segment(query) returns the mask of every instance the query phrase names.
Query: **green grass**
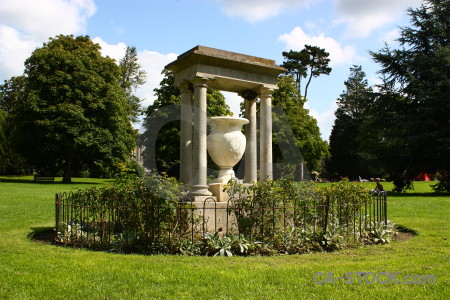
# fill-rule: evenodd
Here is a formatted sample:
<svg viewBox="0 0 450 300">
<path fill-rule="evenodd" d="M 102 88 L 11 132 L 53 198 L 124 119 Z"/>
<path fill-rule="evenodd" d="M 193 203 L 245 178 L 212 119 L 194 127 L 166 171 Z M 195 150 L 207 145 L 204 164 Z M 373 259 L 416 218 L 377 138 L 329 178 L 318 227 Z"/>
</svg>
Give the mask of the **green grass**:
<svg viewBox="0 0 450 300">
<path fill-rule="evenodd" d="M 202 257 L 123 255 L 60 247 L 34 242 L 28 238 L 29 234 L 54 226 L 54 193 L 104 184 L 106 180 L 88 179 L 75 179 L 73 184 L 51 183 L 33 183 L 30 177 L 0 177 L 0 299 L 257 299 L 348 299 L 371 298 L 406 299 L 450 299 L 450 249 L 449 244 L 450 232 L 449 217 L 450 197 L 443 195 L 426 194 L 429 190 L 429 183 L 416 184 L 416 193 L 412 192 L 398 196 L 389 196 L 389 220 L 418 231 L 419 235 L 403 242 L 394 242 L 388 245 L 374 246 L 329 253 L 318 253 L 303 255 L 264 257 Z M 424 285 L 368 284 L 346 284 L 341 280 L 336 280 L 337 284 L 316 285 L 312 279 L 315 272 L 333 272 L 338 277 L 350 272 L 399 272 L 400 276 L 430 274 L 436 276 L 437 283 Z"/>
<path fill-rule="evenodd" d="M 408 190 L 407 190 L 402 194 L 413 194 L 430 193 L 434 192 L 431 186 L 437 183 L 438 182 L 415 181 L 414 183 L 413 181 L 412 189 Z M 373 189 L 377 186 L 375 182 L 363 182 L 359 183 L 355 183 L 369 189 Z M 382 182 L 383 187 L 385 191 L 392 191 L 394 187 L 393 183 L 391 182 Z M 317 185 L 322 186 L 328 186 L 332 184 L 333 183 L 320 183 Z"/>
</svg>

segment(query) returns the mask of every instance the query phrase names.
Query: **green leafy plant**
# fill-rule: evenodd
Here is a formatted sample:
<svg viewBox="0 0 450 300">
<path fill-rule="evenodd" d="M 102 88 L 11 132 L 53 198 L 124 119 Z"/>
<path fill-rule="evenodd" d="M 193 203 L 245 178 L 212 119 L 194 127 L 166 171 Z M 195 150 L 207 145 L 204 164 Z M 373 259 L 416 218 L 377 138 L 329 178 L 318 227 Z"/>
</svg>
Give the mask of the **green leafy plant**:
<svg viewBox="0 0 450 300">
<path fill-rule="evenodd" d="M 345 241 L 344 235 L 346 231 L 339 223 L 339 221 L 336 217 L 333 221 L 328 223 L 327 226 L 326 230 L 323 234 L 322 237 L 321 244 L 323 248 L 329 251 L 333 251 L 341 249 L 345 247 L 346 246 Z"/>
<path fill-rule="evenodd" d="M 205 255 L 214 256 L 233 256 L 231 248 L 232 248 L 232 240 L 227 236 L 221 236 L 219 231 L 212 233 L 205 233 L 203 239 L 202 238 L 203 244 L 203 251 Z"/>
<path fill-rule="evenodd" d="M 384 224 L 384 222 L 371 222 L 369 228 L 367 229 L 368 233 L 368 241 L 377 244 L 386 244 L 390 243 L 395 235 L 396 235 L 395 224 L 391 222 Z"/>
</svg>

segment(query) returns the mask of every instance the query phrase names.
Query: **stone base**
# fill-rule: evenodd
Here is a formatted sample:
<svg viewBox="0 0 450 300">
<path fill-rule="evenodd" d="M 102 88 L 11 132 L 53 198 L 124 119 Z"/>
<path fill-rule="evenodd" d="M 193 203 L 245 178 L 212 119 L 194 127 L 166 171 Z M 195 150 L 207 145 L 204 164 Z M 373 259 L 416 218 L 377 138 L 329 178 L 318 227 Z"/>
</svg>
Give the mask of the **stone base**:
<svg viewBox="0 0 450 300">
<path fill-rule="evenodd" d="M 228 209 L 231 208 L 227 202 L 217 202 L 217 197 L 212 197 L 196 196 L 192 205 L 196 208 L 194 211 L 194 215 L 197 216 L 199 221 L 197 226 L 197 230 L 201 232 L 203 231 L 212 233 L 218 231 L 225 233 L 237 232 L 237 223 L 235 215 L 233 211 L 228 212 Z"/>
<path fill-rule="evenodd" d="M 193 186 L 192 187 L 190 192 L 189 190 L 189 195 L 192 196 L 196 197 L 199 196 L 210 196 L 213 194 L 208 190 L 208 186 L 206 184 L 205 186 L 201 185 L 195 185 Z"/>
<path fill-rule="evenodd" d="M 225 191 L 224 190 L 226 183 L 211 183 L 209 186 L 209 190 L 212 194 L 214 196 L 217 198 L 217 202 L 228 202 L 229 198 L 228 193 Z"/>
<path fill-rule="evenodd" d="M 219 169 L 218 177 L 211 182 L 214 183 L 219 183 L 224 184 L 228 183 L 231 179 L 235 178 L 235 173 L 232 167 L 224 168 L 226 167 Z"/>
</svg>

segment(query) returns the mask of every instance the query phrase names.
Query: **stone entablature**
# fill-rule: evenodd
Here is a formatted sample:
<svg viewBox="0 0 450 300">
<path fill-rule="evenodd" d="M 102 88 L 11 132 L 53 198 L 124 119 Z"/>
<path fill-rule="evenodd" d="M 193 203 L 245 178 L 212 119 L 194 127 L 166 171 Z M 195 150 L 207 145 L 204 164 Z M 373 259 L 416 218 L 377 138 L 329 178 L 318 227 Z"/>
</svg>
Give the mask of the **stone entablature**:
<svg viewBox="0 0 450 300">
<path fill-rule="evenodd" d="M 272 89 L 277 89 L 277 76 L 286 70 L 282 67 L 276 66 L 275 61 L 267 59 L 232 52 L 201 46 L 197 46 L 179 56 L 176 60 L 165 67 L 171 70 L 176 74 L 175 79 L 176 86 L 184 81 L 197 77 L 208 79 L 208 87 L 220 90 L 239 93 L 248 90 L 256 90 L 262 86 Z"/>
</svg>

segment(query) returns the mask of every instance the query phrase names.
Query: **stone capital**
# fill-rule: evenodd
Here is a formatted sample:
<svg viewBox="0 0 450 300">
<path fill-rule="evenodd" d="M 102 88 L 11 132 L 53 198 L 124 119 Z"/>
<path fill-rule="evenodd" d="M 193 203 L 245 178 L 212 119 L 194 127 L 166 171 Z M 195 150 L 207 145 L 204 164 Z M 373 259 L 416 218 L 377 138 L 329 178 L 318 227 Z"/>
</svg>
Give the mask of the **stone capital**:
<svg viewBox="0 0 450 300">
<path fill-rule="evenodd" d="M 267 96 L 265 97 L 269 96 L 269 97 L 273 95 L 274 89 L 269 88 L 262 86 L 259 88 L 259 95 L 262 97 Z"/>
<path fill-rule="evenodd" d="M 208 79 L 203 77 L 195 77 L 193 78 L 189 81 L 193 84 L 194 88 L 197 87 L 208 87 Z"/>
<path fill-rule="evenodd" d="M 254 90 L 245 90 L 240 92 L 237 94 L 246 100 L 249 101 L 255 101 L 258 96 L 258 92 Z"/>
<path fill-rule="evenodd" d="M 176 86 L 180 89 L 181 92 L 192 91 L 192 85 L 191 83 L 187 81 L 184 81 L 180 83 Z"/>
</svg>

